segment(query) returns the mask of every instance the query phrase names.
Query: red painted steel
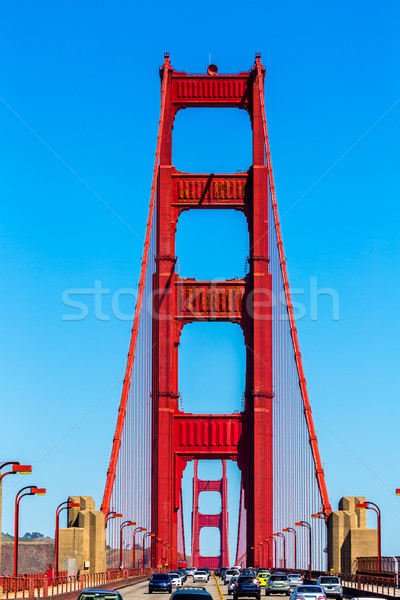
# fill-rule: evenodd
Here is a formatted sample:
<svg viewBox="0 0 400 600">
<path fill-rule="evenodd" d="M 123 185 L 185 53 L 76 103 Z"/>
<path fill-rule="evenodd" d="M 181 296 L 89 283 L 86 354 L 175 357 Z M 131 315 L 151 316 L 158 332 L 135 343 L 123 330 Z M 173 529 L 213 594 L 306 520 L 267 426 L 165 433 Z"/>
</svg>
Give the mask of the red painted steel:
<svg viewBox="0 0 400 600">
<path fill-rule="evenodd" d="M 194 460 L 194 465 L 193 488 L 192 530 L 192 554 L 191 556 L 192 564 L 198 568 L 207 567 L 214 569 L 230 564 L 229 559 L 228 520 L 227 491 L 226 460 L 222 460 L 222 478 L 219 480 L 200 480 L 198 477 L 198 460 Z M 220 553 L 218 557 L 204 556 L 200 555 L 200 532 L 203 527 L 214 527 L 219 529 L 220 535 Z M 215 491 L 221 493 L 221 512 L 216 514 L 203 514 L 199 512 L 199 494 L 206 491 Z"/>
<path fill-rule="evenodd" d="M 247 548 L 250 556 L 256 540 L 272 535 L 273 495 L 272 413 L 272 308 L 264 301 L 271 289 L 271 275 L 268 271 L 268 238 L 264 235 L 267 221 L 266 199 L 268 190 L 267 169 L 265 163 L 264 138 L 258 79 L 254 70 L 236 75 L 190 75 L 175 72 L 170 68 L 163 72 L 163 86 L 168 78 L 160 155 L 160 164 L 157 195 L 157 245 L 153 329 L 153 380 L 152 403 L 153 416 L 152 487 L 152 529 L 173 548 L 172 565 L 176 564 L 177 514 L 182 474 L 187 460 L 202 458 L 234 458 L 243 474 L 244 503 L 246 507 Z M 239 323 L 243 330 L 247 354 L 247 367 L 244 411 L 242 415 L 183 415 L 179 409 L 178 372 L 177 356 L 181 329 L 184 324 L 196 320 L 224 320 Z M 182 200 L 185 208 L 203 208 L 202 199 L 222 205 L 233 204 L 247 216 L 250 234 L 250 271 L 245 280 L 214 283 L 179 279 L 175 269 L 175 234 Z M 233 106 L 247 109 L 252 119 L 253 141 L 253 165 L 249 173 L 234 176 L 194 175 L 177 173 L 172 164 L 172 131 L 176 111 L 193 106 Z M 250 299 L 243 311 L 245 292 Z"/>
<path fill-rule="evenodd" d="M 235 460 L 241 472 L 240 506 L 237 556 L 245 556 L 248 564 L 254 564 L 254 551 L 276 532 L 321 510 L 328 514 L 330 509 L 304 376 L 291 300 L 274 187 L 264 105 L 264 70 L 258 57 L 251 71 L 234 75 L 218 75 L 214 69 L 209 75 L 191 75 L 174 71 L 167 55 L 161 72 L 161 109 L 151 197 L 137 301 L 119 412 L 102 506 L 106 515 L 111 508 L 155 533 L 156 540 L 151 549 L 153 566 L 160 565 L 162 548 L 172 568 L 185 553 L 182 511 L 182 475 L 188 461 L 202 459 Z M 246 373 L 243 412 L 227 415 L 204 415 L 183 413 L 178 386 L 178 352 L 182 328 L 189 322 L 228 321 L 241 326 L 246 350 Z M 248 172 L 232 174 L 179 173 L 172 164 L 172 135 L 175 116 L 180 109 L 203 107 L 234 107 L 247 110 L 251 120 L 253 163 Z M 249 232 L 249 271 L 245 278 L 216 282 L 180 278 L 176 271 L 175 235 L 180 213 L 203 208 L 240 210 L 246 218 Z M 323 555 L 325 523 L 313 523 L 313 555 Z M 116 525 L 111 521 L 109 536 L 112 557 L 118 543 Z M 306 555 L 307 539 L 299 532 L 299 556 Z M 293 544 L 287 544 L 288 566 L 294 563 Z M 285 300 L 282 313 L 278 310 L 282 293 Z"/>
<path fill-rule="evenodd" d="M 243 300 L 245 292 L 245 281 L 240 279 L 221 282 L 208 282 L 198 281 L 191 279 L 182 279 L 177 277 L 175 286 L 176 294 L 176 319 L 183 323 L 187 323 L 195 321 L 205 321 L 214 320 L 241 323 L 242 320 Z"/>
<path fill-rule="evenodd" d="M 244 210 L 246 199 L 251 195 L 251 178 L 247 172 L 245 173 L 226 175 L 202 174 L 195 175 L 173 171 L 172 174 L 172 205 L 178 208 L 179 212 L 193 208 L 227 208 L 240 210 Z"/>
</svg>

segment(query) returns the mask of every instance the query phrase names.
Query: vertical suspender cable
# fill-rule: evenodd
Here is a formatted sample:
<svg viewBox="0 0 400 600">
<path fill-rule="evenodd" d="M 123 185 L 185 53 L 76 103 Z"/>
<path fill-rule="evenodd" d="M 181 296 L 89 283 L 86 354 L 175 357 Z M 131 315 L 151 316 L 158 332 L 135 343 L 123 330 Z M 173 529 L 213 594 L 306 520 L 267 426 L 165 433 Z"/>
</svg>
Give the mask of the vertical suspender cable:
<svg viewBox="0 0 400 600">
<path fill-rule="evenodd" d="M 139 284 L 133 324 L 124 380 L 115 433 L 113 443 L 109 467 L 107 473 L 105 488 L 101 509 L 105 514 L 109 511 L 111 496 L 116 474 L 116 468 L 121 442 L 121 438 L 125 419 L 127 403 L 138 334 L 140 318 L 142 308 L 145 279 L 148 263 L 152 227 L 154 214 L 158 171 L 165 110 L 165 101 L 168 78 L 169 58 L 165 57 L 163 72 L 163 81 L 161 97 L 161 104 L 155 160 L 146 232 Z"/>
<path fill-rule="evenodd" d="M 303 407 L 309 435 L 309 442 L 311 447 L 316 474 L 323 505 L 323 511 L 327 514 L 331 513 L 331 508 L 328 495 L 317 441 L 305 379 L 300 350 L 289 286 L 286 263 L 284 255 L 282 238 L 277 204 L 275 192 L 267 128 L 265 112 L 263 77 L 261 71 L 261 62 L 257 56 L 256 64 L 264 133 L 266 156 L 270 183 L 272 204 L 277 238 L 278 242 L 278 249 L 284 285 L 284 289 L 292 338 L 301 394 L 303 403 Z"/>
</svg>

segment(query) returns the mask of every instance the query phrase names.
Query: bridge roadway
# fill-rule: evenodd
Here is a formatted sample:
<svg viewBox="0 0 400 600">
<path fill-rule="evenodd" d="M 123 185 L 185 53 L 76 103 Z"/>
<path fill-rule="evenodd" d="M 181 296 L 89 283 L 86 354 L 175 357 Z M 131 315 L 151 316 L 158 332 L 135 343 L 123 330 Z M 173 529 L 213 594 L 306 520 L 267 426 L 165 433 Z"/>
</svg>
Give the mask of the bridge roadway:
<svg viewBox="0 0 400 600">
<path fill-rule="evenodd" d="M 166 600 L 169 600 L 170 596 L 171 595 L 159 592 L 149 595 L 148 590 L 148 581 L 118 589 L 124 600 L 151 600 L 149 599 L 155 600 L 159 597 L 164 598 L 167 596 Z M 203 587 L 205 586 L 212 596 L 213 600 L 221 600 L 219 595 L 217 586 L 214 577 L 210 576 L 209 582 L 206 584 L 194 584 L 191 582 L 191 578 L 188 578 L 183 587 Z M 228 595 L 227 588 L 219 579 L 221 589 L 225 600 L 232 600 L 232 595 Z M 288 596 L 280 594 L 272 594 L 268 597 L 283 600 L 287 600 Z M 262 589 L 261 598 L 264 598 L 264 589 Z"/>
<path fill-rule="evenodd" d="M 118 589 L 124 600 L 150 600 L 150 595 L 148 592 L 148 581 Z M 218 589 L 213 576 L 211 576 L 209 582 L 206 584 L 193 584 L 190 577 L 183 586 L 186 587 L 201 587 L 205 586 L 212 596 L 213 600 L 221 600 L 218 591 Z M 354 590 L 354 593 L 344 593 L 344 598 L 349 599 L 358 597 L 363 598 L 367 597 L 359 590 Z M 228 595 L 226 586 L 218 579 L 225 600 L 232 600 L 232 595 Z M 156 600 L 154 596 L 160 596 L 163 598 L 167 596 L 166 600 L 169 600 L 170 596 L 171 595 L 159 592 L 151 595 L 152 600 Z M 278 600 L 278 598 L 282 600 L 288 598 L 287 596 L 280 594 L 271 594 L 269 598 Z M 375 598 L 378 598 L 384 600 L 380 595 L 376 594 Z M 264 598 L 264 591 L 262 589 L 261 598 Z"/>
<path fill-rule="evenodd" d="M 155 600 L 159 597 L 169 600 L 170 596 L 171 595 L 159 592 L 149 595 L 148 590 L 148 581 L 118 589 L 124 600 L 151 600 L 149 599 Z M 213 600 L 220 600 L 217 586 L 214 578 L 211 574 L 208 584 L 194 584 L 191 582 L 191 578 L 188 578 L 183 587 L 203 587 L 205 586 L 212 596 Z M 228 595 L 226 586 L 221 581 L 221 589 L 226 600 L 232 600 L 232 595 Z M 276 598 L 280 597 L 282 599 L 288 597 L 277 594 Z"/>
</svg>

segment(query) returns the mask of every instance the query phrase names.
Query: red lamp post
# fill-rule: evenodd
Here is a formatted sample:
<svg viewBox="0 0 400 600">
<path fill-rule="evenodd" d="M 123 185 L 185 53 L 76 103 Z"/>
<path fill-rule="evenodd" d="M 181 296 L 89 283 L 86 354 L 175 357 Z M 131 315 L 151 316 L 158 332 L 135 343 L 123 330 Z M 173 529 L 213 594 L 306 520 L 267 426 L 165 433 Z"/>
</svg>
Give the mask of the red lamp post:
<svg viewBox="0 0 400 600">
<path fill-rule="evenodd" d="M 19 491 L 16 496 L 15 501 L 15 521 L 14 544 L 14 577 L 17 577 L 18 573 L 18 550 L 19 528 L 19 505 L 20 501 L 24 496 L 33 495 L 45 495 L 47 489 L 43 488 L 39 488 L 35 486 L 26 486 Z M 28 489 L 30 492 L 21 493 Z"/>
<path fill-rule="evenodd" d="M 254 553 L 254 558 L 255 562 L 258 561 L 259 563 L 259 550 L 258 545 L 256 545 L 250 548 L 255 551 L 256 549 L 257 551 L 257 557 L 256 559 L 255 552 Z"/>
<path fill-rule="evenodd" d="M 361 509 L 370 509 L 375 511 L 377 515 L 377 540 L 378 562 L 378 572 L 381 572 L 381 512 L 379 508 L 375 503 L 368 501 L 356 504 L 356 508 Z"/>
<path fill-rule="evenodd" d="M 264 543 L 266 543 L 268 548 L 268 558 L 265 566 L 268 568 L 269 568 L 272 566 L 271 563 L 272 558 L 271 557 L 270 540 L 269 538 L 268 538 L 264 540 Z"/>
<path fill-rule="evenodd" d="M 294 537 L 294 568 L 296 571 L 297 567 L 297 538 L 296 531 L 294 528 L 288 527 L 282 530 L 284 532 L 288 532 L 293 533 Z"/>
<path fill-rule="evenodd" d="M 273 537 L 267 538 L 272 541 L 274 546 L 274 557 L 273 564 L 272 566 L 276 568 L 277 566 L 277 543 L 275 538 Z"/>
<path fill-rule="evenodd" d="M 312 565 L 312 532 L 311 525 L 307 522 L 305 521 L 295 522 L 295 526 L 299 526 L 306 527 L 308 530 L 309 546 L 309 577 L 311 577 Z"/>
<path fill-rule="evenodd" d="M 284 565 L 284 569 L 286 569 L 286 539 L 284 534 L 280 532 L 272 534 L 274 535 L 274 536 L 282 538 L 283 542 L 283 553 Z"/>
<path fill-rule="evenodd" d="M 145 533 L 142 539 L 142 553 L 143 551 L 142 558 L 142 564 L 143 568 L 144 568 L 146 564 L 145 561 L 145 538 L 148 537 L 152 538 L 155 537 L 155 533 L 151 532 L 146 532 L 148 533 Z"/>
<path fill-rule="evenodd" d="M 135 568 L 135 541 L 136 533 L 141 531 L 146 532 L 147 530 L 148 529 L 138 526 L 140 527 L 136 527 L 133 532 L 133 568 Z M 139 558 L 138 560 L 138 568 L 139 566 Z"/>
<path fill-rule="evenodd" d="M 7 471 L 4 473 L 0 473 L 0 482 L 2 481 L 3 477 L 7 476 L 6 475 L 19 473 L 22 474 L 31 474 L 32 470 L 32 466 L 30 465 L 20 465 L 20 463 L 16 461 L 10 461 L 0 464 L 0 471 L 5 467 L 7 466 L 11 466 L 11 470 Z"/>
<path fill-rule="evenodd" d="M 58 563 L 59 551 L 59 516 L 62 511 L 69 508 L 79 508 L 81 504 L 65 501 L 58 506 L 56 510 L 56 516 L 55 539 L 55 555 L 54 564 L 55 576 L 58 577 L 59 573 Z"/>
<path fill-rule="evenodd" d="M 261 567 L 266 564 L 265 559 L 265 548 L 264 544 L 266 543 L 264 539 L 263 541 L 260 542 L 260 544 L 262 551 L 262 555 L 261 562 L 262 560 L 260 567 Z"/>
<path fill-rule="evenodd" d="M 311 515 L 312 518 L 315 519 L 319 518 L 325 520 L 323 521 L 327 522 L 328 516 L 326 513 L 321 511 L 321 512 L 316 513 L 312 514 Z"/>
<path fill-rule="evenodd" d="M 120 552 L 119 567 L 120 571 L 123 567 L 123 549 L 122 545 L 123 541 L 122 539 L 123 535 L 123 529 L 130 526 L 134 526 L 137 524 L 136 523 L 129 520 L 128 520 L 121 523 L 120 528 Z"/>
<path fill-rule="evenodd" d="M 114 511 L 109 511 L 105 517 L 105 528 L 107 528 L 108 524 L 108 523 L 111 519 L 122 518 L 123 515 L 121 513 L 117 513 Z"/>
</svg>

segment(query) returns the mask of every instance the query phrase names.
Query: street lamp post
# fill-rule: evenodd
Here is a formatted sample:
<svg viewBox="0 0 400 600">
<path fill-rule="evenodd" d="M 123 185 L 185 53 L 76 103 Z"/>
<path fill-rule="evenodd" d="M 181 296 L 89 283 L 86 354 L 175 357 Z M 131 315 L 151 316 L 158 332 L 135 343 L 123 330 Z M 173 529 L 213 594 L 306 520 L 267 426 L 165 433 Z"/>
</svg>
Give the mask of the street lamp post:
<svg viewBox="0 0 400 600">
<path fill-rule="evenodd" d="M 143 545 L 142 550 L 143 554 L 142 563 L 143 569 L 145 566 L 145 538 L 148 537 L 152 538 L 156 536 L 155 535 L 153 532 L 149 532 L 145 533 L 142 539 L 142 543 Z"/>
<path fill-rule="evenodd" d="M 135 568 L 135 541 L 136 533 L 141 531 L 146 532 L 147 530 L 147 529 L 140 526 L 138 527 L 136 527 L 133 532 L 133 568 Z M 138 559 L 138 569 L 139 567 L 139 557 Z"/>
<path fill-rule="evenodd" d="M 31 474 L 32 470 L 32 466 L 30 465 L 20 465 L 20 463 L 16 461 L 10 461 L 0 464 L 0 471 L 5 467 L 7 466 L 11 466 L 11 470 L 7 471 L 4 473 L 0 473 L 0 482 L 2 481 L 3 477 L 7 476 L 6 475 L 19 473 L 22 474 Z"/>
<path fill-rule="evenodd" d="M 107 528 L 109 521 L 113 519 L 117 519 L 122 518 L 123 515 L 114 511 L 109 511 L 105 517 L 105 528 Z"/>
<path fill-rule="evenodd" d="M 327 539 L 328 519 L 328 515 L 324 511 L 320 511 L 320 512 L 312 514 L 311 515 L 312 519 L 323 519 L 326 527 L 326 541 L 328 538 Z M 329 565 L 329 561 L 328 554 L 326 556 L 326 570 L 328 570 Z"/>
<path fill-rule="evenodd" d="M 24 496 L 33 495 L 45 495 L 47 489 L 43 488 L 39 488 L 35 486 L 26 486 L 19 491 L 16 496 L 15 501 L 15 520 L 14 543 L 14 577 L 17 577 L 18 573 L 18 551 L 19 529 L 19 505 L 20 501 Z M 21 493 L 28 489 L 30 492 Z"/>
<path fill-rule="evenodd" d="M 120 552 L 119 567 L 120 571 L 123 567 L 123 547 L 122 545 L 123 529 L 130 526 L 135 526 L 136 524 L 135 522 L 128 520 L 121 523 L 120 528 Z"/>
<path fill-rule="evenodd" d="M 274 549 L 274 559 L 273 564 L 272 566 L 276 568 L 277 566 L 277 544 L 276 540 L 273 536 L 269 538 L 273 543 Z"/>
<path fill-rule="evenodd" d="M 81 504 L 65 501 L 58 506 L 56 510 L 56 516 L 55 539 L 55 553 L 54 566 L 55 576 L 58 577 L 59 573 L 58 563 L 59 551 L 59 516 L 62 510 L 70 508 L 79 508 Z"/>
<path fill-rule="evenodd" d="M 264 540 L 260 542 L 261 550 L 262 550 L 261 559 L 261 563 L 260 567 L 262 567 L 266 564 L 265 561 L 265 554 L 264 547 L 265 549 L 264 543 L 265 545 L 265 540 Z"/>
<path fill-rule="evenodd" d="M 22 465 L 17 461 L 8 461 L 0 464 L 0 532 L 1 530 L 1 519 L 2 487 L 2 479 L 7 475 L 20 473 L 21 474 L 30 474 L 32 470 L 32 465 Z M 10 469 L 3 473 L 1 473 L 2 469 L 6 467 L 11 467 L 11 471 Z"/>
<path fill-rule="evenodd" d="M 250 548 L 255 551 L 256 549 L 257 551 L 257 558 L 256 560 L 255 552 L 254 555 L 254 560 L 256 564 L 256 561 L 260 562 L 259 561 L 259 549 L 257 544 L 254 546 Z"/>
<path fill-rule="evenodd" d="M 311 577 L 312 565 L 312 531 L 311 526 L 308 522 L 304 521 L 300 521 L 295 523 L 295 526 L 299 526 L 306 527 L 308 530 L 309 544 L 309 577 Z"/>
<path fill-rule="evenodd" d="M 294 569 L 297 570 L 297 538 L 296 531 L 295 529 L 291 527 L 288 527 L 282 530 L 284 532 L 288 532 L 293 533 L 294 537 Z"/>
<path fill-rule="evenodd" d="M 320 512 L 312 514 L 311 515 L 312 518 L 315 519 L 319 518 L 325 520 L 323 521 L 327 522 L 328 516 L 325 512 L 321 511 Z"/>
<path fill-rule="evenodd" d="M 286 539 L 284 534 L 280 532 L 272 534 L 274 535 L 274 536 L 282 538 L 283 542 L 283 553 L 284 565 L 284 569 L 286 569 Z"/>
<path fill-rule="evenodd" d="M 268 568 L 269 568 L 272 566 L 271 563 L 272 558 L 271 557 L 270 543 L 270 539 L 268 538 L 267 538 L 263 541 L 267 544 L 268 550 L 268 558 L 267 562 L 265 566 Z"/>
<path fill-rule="evenodd" d="M 369 501 L 365 501 L 367 502 L 357 504 L 356 507 L 360 509 L 370 509 L 375 511 L 377 515 L 377 542 L 378 564 L 378 572 L 381 572 L 381 512 L 379 508 L 375 503 Z"/>
</svg>

